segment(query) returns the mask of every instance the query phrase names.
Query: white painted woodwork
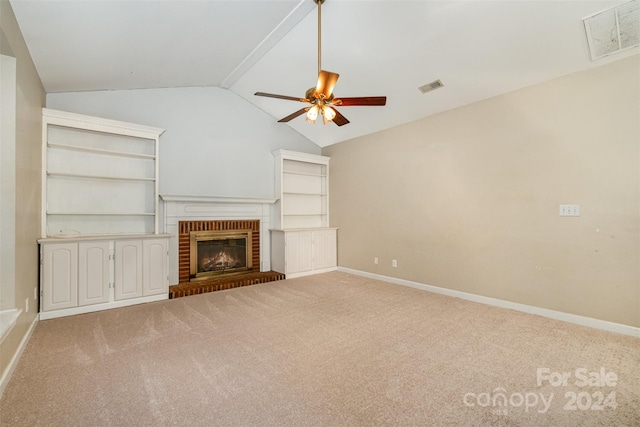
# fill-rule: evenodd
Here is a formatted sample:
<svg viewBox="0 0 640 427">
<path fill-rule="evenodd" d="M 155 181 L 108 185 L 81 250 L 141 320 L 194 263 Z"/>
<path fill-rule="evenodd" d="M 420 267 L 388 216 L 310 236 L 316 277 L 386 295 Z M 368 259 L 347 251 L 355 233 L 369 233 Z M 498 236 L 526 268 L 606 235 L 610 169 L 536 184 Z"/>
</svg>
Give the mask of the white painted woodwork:
<svg viewBox="0 0 640 427">
<path fill-rule="evenodd" d="M 286 266 L 285 259 L 286 261 L 285 244 L 285 232 L 278 230 L 271 230 L 270 235 L 271 239 L 271 267 L 273 271 L 275 271 L 286 274 Z"/>
<path fill-rule="evenodd" d="M 82 242 L 78 243 L 78 304 L 79 306 L 109 302 L 110 297 L 109 288 L 111 271 L 110 264 L 110 253 L 111 241 L 96 241 L 94 242 Z"/>
<path fill-rule="evenodd" d="M 0 312 L 9 310 L 13 313 L 18 305 L 15 298 L 16 282 L 16 186 L 16 58 L 5 55 L 0 55 L 0 191 Z"/>
<path fill-rule="evenodd" d="M 159 240 L 143 240 L 143 295 L 146 296 L 166 293 L 169 285 L 168 272 L 168 239 L 163 239 Z"/>
<path fill-rule="evenodd" d="M 60 239 L 60 238 L 38 239 L 41 246 L 41 296 L 40 319 L 46 319 L 95 311 L 160 300 L 168 298 L 168 257 L 167 252 L 169 236 L 164 233 L 140 236 L 98 236 Z"/>
<path fill-rule="evenodd" d="M 313 269 L 319 270 L 327 268 L 336 267 L 337 265 L 337 234 L 335 229 L 326 229 L 324 230 L 314 230 L 313 235 L 313 241 L 312 245 L 313 249 L 313 258 L 314 262 Z"/>
<path fill-rule="evenodd" d="M 272 269 L 285 274 L 288 278 L 337 269 L 337 228 L 329 228 L 329 157 L 285 150 L 278 150 L 273 152 L 275 160 L 275 189 L 279 200 L 274 204 L 273 228 L 271 232 L 271 251 Z"/>
<path fill-rule="evenodd" d="M 115 241 L 115 299 L 118 300 L 143 297 L 142 276 L 143 259 L 142 252 L 142 240 L 130 240 L 126 241 Z"/>
<path fill-rule="evenodd" d="M 310 271 L 313 269 L 312 248 L 312 231 L 300 231 L 296 232 L 285 233 L 285 255 L 286 273 L 296 273 L 304 271 Z"/>
<path fill-rule="evenodd" d="M 271 230 L 272 238 L 272 270 L 285 274 L 289 278 L 337 270 L 337 228 L 311 228 L 309 229 Z"/>
<path fill-rule="evenodd" d="M 278 200 L 275 205 L 274 228 L 281 229 L 321 227 L 329 227 L 329 219 L 329 157 L 285 150 L 278 150 L 273 152 L 275 159 L 275 189 Z"/>
<path fill-rule="evenodd" d="M 164 232 L 171 235 L 169 243 L 169 282 L 178 284 L 178 221 L 215 220 L 260 220 L 260 271 L 268 271 L 272 270 L 270 253 L 271 249 L 270 237 L 271 213 L 272 205 L 276 202 L 276 198 L 252 197 L 208 196 L 194 196 L 161 194 L 162 202 L 161 207 Z"/>
<path fill-rule="evenodd" d="M 165 131 L 161 129 L 53 110 L 44 108 L 43 112 L 42 171 L 43 182 L 42 205 L 42 235 L 62 237 L 122 233 L 158 233 L 157 203 L 158 185 L 158 148 L 159 136 Z"/>
<path fill-rule="evenodd" d="M 42 247 L 42 282 L 43 296 L 42 301 L 44 310 L 54 310 L 67 308 L 77 306 L 78 302 L 78 247 L 76 243 L 56 243 L 54 244 L 46 245 Z"/>
</svg>

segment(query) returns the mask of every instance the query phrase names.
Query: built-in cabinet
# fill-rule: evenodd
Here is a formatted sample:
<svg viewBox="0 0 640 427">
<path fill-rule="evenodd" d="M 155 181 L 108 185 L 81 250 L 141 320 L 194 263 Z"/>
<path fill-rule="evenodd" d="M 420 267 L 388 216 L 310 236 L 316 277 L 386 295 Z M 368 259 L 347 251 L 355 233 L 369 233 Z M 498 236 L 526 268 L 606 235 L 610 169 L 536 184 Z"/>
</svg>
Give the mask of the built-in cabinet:
<svg viewBox="0 0 640 427">
<path fill-rule="evenodd" d="M 54 110 L 44 108 L 43 113 L 42 154 L 42 223 L 41 256 L 40 317 L 44 319 L 168 298 L 168 234 L 158 234 L 158 161 L 159 138 L 163 129 Z"/>
<path fill-rule="evenodd" d="M 41 239 L 41 318 L 45 319 L 123 306 L 167 298 L 169 282 L 168 277 L 168 235 L 155 235 L 142 238 L 123 237 L 117 239 L 106 237 L 102 239 L 90 238 L 79 238 L 72 241 L 57 239 Z"/>
<path fill-rule="evenodd" d="M 335 270 L 337 266 L 337 228 L 318 228 L 312 229 L 272 230 L 271 236 L 272 240 L 272 269 L 285 274 L 287 278 L 291 278 Z"/>
<path fill-rule="evenodd" d="M 278 199 L 274 206 L 274 226 L 271 232 L 271 241 L 272 269 L 285 274 L 288 278 L 337 269 L 337 228 L 329 227 L 329 157 L 278 149 L 274 154 L 275 162 L 275 186 Z"/>
</svg>

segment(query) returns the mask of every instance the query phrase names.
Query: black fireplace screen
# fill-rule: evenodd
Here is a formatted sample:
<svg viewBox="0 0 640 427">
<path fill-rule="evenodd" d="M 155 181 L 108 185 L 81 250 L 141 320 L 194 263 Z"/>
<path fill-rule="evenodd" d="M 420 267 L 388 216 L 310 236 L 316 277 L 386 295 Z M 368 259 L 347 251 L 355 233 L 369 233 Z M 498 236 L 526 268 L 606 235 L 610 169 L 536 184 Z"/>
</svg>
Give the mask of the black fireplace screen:
<svg viewBox="0 0 640 427">
<path fill-rule="evenodd" d="M 226 239 L 206 240 L 197 242 L 197 273 L 218 272 L 224 272 L 234 270 L 247 269 L 247 238 L 228 238 Z"/>
</svg>

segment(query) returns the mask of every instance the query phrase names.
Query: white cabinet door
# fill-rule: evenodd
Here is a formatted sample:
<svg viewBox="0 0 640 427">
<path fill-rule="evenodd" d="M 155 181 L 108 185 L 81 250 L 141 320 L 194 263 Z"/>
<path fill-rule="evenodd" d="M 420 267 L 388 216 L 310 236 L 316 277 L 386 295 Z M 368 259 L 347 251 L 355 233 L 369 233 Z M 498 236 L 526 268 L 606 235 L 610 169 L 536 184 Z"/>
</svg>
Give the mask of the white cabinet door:
<svg viewBox="0 0 640 427">
<path fill-rule="evenodd" d="M 336 230 L 334 229 L 313 231 L 313 269 L 315 270 L 333 267 L 337 266 L 337 245 Z"/>
<path fill-rule="evenodd" d="M 43 310 L 53 310 L 74 307 L 78 306 L 78 247 L 77 243 L 60 243 L 54 244 L 44 245 L 42 254 L 43 262 L 42 268 Z"/>
<path fill-rule="evenodd" d="M 115 299 L 120 300 L 139 297 L 143 296 L 142 285 L 143 257 L 142 240 L 124 240 L 115 242 Z"/>
<path fill-rule="evenodd" d="M 146 296 L 160 294 L 168 292 L 168 239 L 143 240 L 143 295 Z"/>
<path fill-rule="evenodd" d="M 78 304 L 81 306 L 108 302 L 110 298 L 109 291 L 109 284 L 111 268 L 109 257 L 110 251 L 110 241 L 96 241 L 94 242 L 82 242 L 78 243 Z"/>
<path fill-rule="evenodd" d="M 312 269 L 312 231 L 294 231 L 296 232 L 286 231 L 286 237 L 285 250 L 286 274 L 313 270 Z"/>
</svg>

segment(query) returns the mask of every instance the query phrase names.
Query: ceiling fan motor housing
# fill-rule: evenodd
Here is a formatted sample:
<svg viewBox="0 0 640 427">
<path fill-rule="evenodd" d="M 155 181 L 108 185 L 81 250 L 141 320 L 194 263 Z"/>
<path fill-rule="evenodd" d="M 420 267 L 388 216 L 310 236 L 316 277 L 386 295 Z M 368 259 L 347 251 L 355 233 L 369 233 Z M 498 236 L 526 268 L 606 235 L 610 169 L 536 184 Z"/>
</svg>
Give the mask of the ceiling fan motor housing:
<svg viewBox="0 0 640 427">
<path fill-rule="evenodd" d="M 316 101 L 323 101 L 326 103 L 332 102 L 334 98 L 334 94 L 332 94 L 328 97 L 325 97 L 323 93 L 318 93 L 316 87 L 312 87 L 307 90 L 304 97 L 312 103 L 316 103 Z"/>
</svg>

